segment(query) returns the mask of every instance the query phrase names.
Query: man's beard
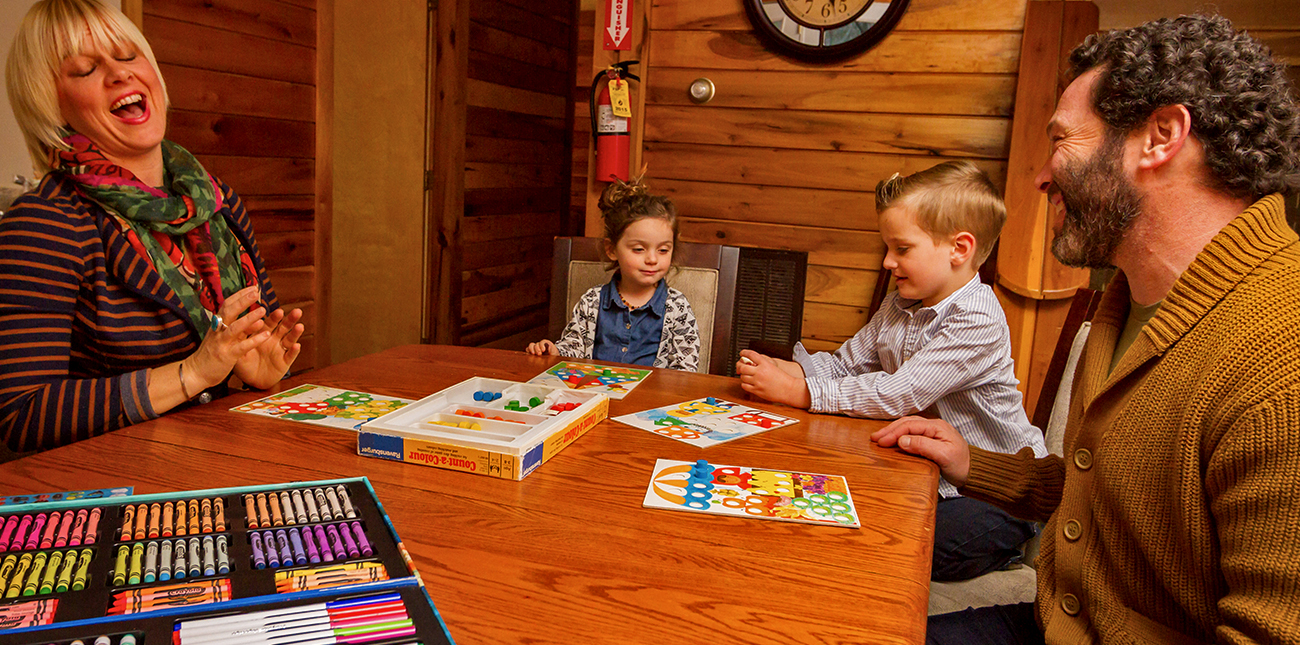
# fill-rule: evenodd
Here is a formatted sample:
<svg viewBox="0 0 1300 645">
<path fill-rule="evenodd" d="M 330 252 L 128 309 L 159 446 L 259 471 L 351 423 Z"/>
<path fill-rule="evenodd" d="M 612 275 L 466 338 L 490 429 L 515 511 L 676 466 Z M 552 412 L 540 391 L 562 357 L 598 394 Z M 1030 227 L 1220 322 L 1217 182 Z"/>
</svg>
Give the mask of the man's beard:
<svg viewBox="0 0 1300 645">
<path fill-rule="evenodd" d="M 1123 136 L 1108 133 L 1102 145 L 1088 160 L 1066 165 L 1054 179 L 1055 188 L 1060 192 L 1065 212 L 1063 224 L 1055 233 L 1052 243 L 1052 254 L 1066 266 L 1100 269 L 1111 267 L 1115 251 L 1132 225 L 1141 208 L 1142 198 L 1122 170 L 1121 160 Z"/>
</svg>

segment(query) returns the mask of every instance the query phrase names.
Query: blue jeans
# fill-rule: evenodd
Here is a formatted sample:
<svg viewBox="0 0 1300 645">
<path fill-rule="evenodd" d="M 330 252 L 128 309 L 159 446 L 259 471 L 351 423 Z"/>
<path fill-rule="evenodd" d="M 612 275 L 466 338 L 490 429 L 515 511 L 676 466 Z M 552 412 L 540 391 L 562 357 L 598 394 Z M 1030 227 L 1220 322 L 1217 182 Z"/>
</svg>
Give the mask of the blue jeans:
<svg viewBox="0 0 1300 645">
<path fill-rule="evenodd" d="M 928 617 L 926 645 L 1042 645 L 1045 640 L 1035 621 L 1033 602 L 1020 604 L 979 608 Z"/>
<path fill-rule="evenodd" d="M 1014 518 L 991 504 L 963 497 L 939 499 L 936 511 L 935 534 L 931 578 L 936 581 L 955 581 L 969 579 L 1004 567 L 1021 556 L 1020 546 L 1037 532 L 1034 524 Z"/>
</svg>

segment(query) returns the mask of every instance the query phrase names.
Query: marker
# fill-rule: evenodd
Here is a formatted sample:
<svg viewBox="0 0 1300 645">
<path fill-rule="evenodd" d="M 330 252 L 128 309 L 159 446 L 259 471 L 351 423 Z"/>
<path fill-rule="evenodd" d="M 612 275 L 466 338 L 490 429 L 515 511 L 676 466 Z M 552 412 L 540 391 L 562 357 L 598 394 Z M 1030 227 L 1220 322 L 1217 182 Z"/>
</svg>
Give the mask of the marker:
<svg viewBox="0 0 1300 645">
<path fill-rule="evenodd" d="M 321 521 L 331 521 L 333 518 L 331 514 L 329 504 L 323 491 L 319 488 L 313 490 L 317 506 L 318 506 Z"/>
<path fill-rule="evenodd" d="M 271 497 L 271 501 L 269 505 L 271 521 L 272 526 L 279 527 L 284 525 L 284 520 L 281 511 L 281 506 L 272 492 Z M 259 505 L 263 499 L 259 498 Z"/>
<path fill-rule="evenodd" d="M 310 522 L 320 522 L 320 515 L 316 505 L 315 499 L 310 490 L 300 491 L 300 492 L 305 504 Z"/>
<path fill-rule="evenodd" d="M 40 538 L 40 549 L 47 549 L 52 547 L 57 529 L 62 516 L 60 512 L 55 511 L 50 513 L 44 535 Z"/>
<path fill-rule="evenodd" d="M 150 505 L 150 519 L 147 537 L 151 538 L 155 538 L 159 537 L 161 530 L 161 523 L 162 507 L 160 503 L 155 502 Z"/>
<path fill-rule="evenodd" d="M 333 551 L 329 543 L 324 527 L 318 524 L 313 527 L 318 545 L 319 543 L 322 561 L 327 563 L 335 561 Z"/>
<path fill-rule="evenodd" d="M 250 494 L 245 494 L 244 499 L 248 524 L 249 529 L 254 529 L 259 528 L 258 518 L 255 507 L 254 496 Z"/>
<path fill-rule="evenodd" d="M 146 584 L 156 581 L 157 571 L 157 561 L 159 546 L 158 542 L 154 541 L 149 541 L 146 547 L 144 573 L 143 580 Z"/>
<path fill-rule="evenodd" d="M 73 591 L 79 591 L 85 588 L 87 583 L 89 574 L 88 569 L 93 556 L 93 549 L 83 549 L 77 561 L 77 567 L 71 587 Z"/>
<path fill-rule="evenodd" d="M 5 594 L 5 598 L 17 598 L 21 592 L 25 578 L 33 560 L 33 554 L 29 553 L 23 553 L 19 559 Z"/>
<path fill-rule="evenodd" d="M 373 555 L 374 551 L 367 539 L 360 523 L 361 522 L 352 522 L 350 525 L 354 534 L 362 556 L 369 557 Z"/>
<path fill-rule="evenodd" d="M 276 568 L 280 566 L 280 560 L 274 536 L 271 531 L 263 531 L 262 536 L 266 558 L 266 565 L 272 568 Z"/>
<path fill-rule="evenodd" d="M 321 556 L 316 545 L 311 527 L 303 527 L 301 532 L 306 549 L 309 563 L 316 564 L 321 562 Z"/>
<path fill-rule="evenodd" d="M 201 527 L 203 533 L 211 533 L 213 529 L 212 504 L 210 499 L 204 498 L 201 502 Z"/>
<path fill-rule="evenodd" d="M 189 566 L 188 575 L 191 577 L 199 577 L 202 573 L 202 569 L 200 545 L 200 541 L 198 537 L 191 537 L 188 544 L 189 556 Z"/>
<path fill-rule="evenodd" d="M 47 514 L 43 513 L 39 513 L 36 517 L 32 529 L 25 542 L 24 548 L 28 550 L 36 549 L 40 541 L 40 538 L 48 518 Z"/>
<path fill-rule="evenodd" d="M 182 539 L 177 539 L 173 541 L 174 555 L 173 577 L 178 580 L 185 578 L 187 569 L 186 558 L 186 542 Z"/>
<path fill-rule="evenodd" d="M 174 507 L 173 502 L 169 501 L 164 503 L 162 512 L 163 514 L 160 535 L 163 537 L 170 537 L 173 535 Z"/>
<path fill-rule="evenodd" d="M 283 515 L 286 524 L 291 525 L 296 523 L 295 515 L 291 500 L 290 494 L 286 491 L 280 491 L 279 496 L 280 504 L 283 510 Z"/>
<path fill-rule="evenodd" d="M 229 573 L 230 569 L 228 550 L 228 541 L 226 535 L 219 535 L 216 539 L 217 561 L 217 573 L 223 575 Z"/>
<path fill-rule="evenodd" d="M 68 536 L 75 514 L 70 510 L 63 513 L 61 522 L 55 539 L 52 545 L 57 548 L 67 546 Z"/>
<path fill-rule="evenodd" d="M 167 581 L 171 579 L 172 563 L 172 541 L 168 540 L 163 540 L 160 547 L 160 563 L 157 581 Z"/>
<path fill-rule="evenodd" d="M 356 558 L 360 556 L 360 550 L 355 542 L 351 532 L 346 524 L 338 525 L 341 538 L 349 558 Z"/>
<path fill-rule="evenodd" d="M 325 491 L 333 516 L 338 519 L 343 519 L 344 513 L 336 491 L 334 488 L 326 488 Z"/>
<path fill-rule="evenodd" d="M 184 500 L 177 502 L 175 506 L 176 514 L 176 518 L 173 536 L 182 536 L 186 535 L 186 506 Z"/>
<path fill-rule="evenodd" d="M 255 569 L 262 569 L 266 567 L 266 561 L 261 537 L 259 532 L 250 532 L 250 537 L 252 549 L 253 564 Z"/>
<path fill-rule="evenodd" d="M 188 530 L 191 535 L 195 535 L 200 533 L 200 528 L 199 505 L 197 499 L 191 499 L 188 503 L 189 521 Z"/>
<path fill-rule="evenodd" d="M 97 539 L 98 527 L 102 512 L 100 508 L 97 507 L 90 510 L 89 514 L 89 518 L 84 528 L 84 534 L 80 538 L 81 544 L 86 545 L 95 544 Z M 78 517 L 80 521 L 81 514 L 79 510 Z M 69 546 L 77 546 L 70 542 Z M 74 524 L 74 533 L 76 528 Z"/>
<path fill-rule="evenodd" d="M 128 580 L 128 584 L 134 585 L 140 582 L 143 568 L 142 563 L 144 552 L 144 544 L 141 542 L 137 542 L 132 547 Z"/>
<path fill-rule="evenodd" d="M 59 567 L 62 561 L 63 556 L 63 552 L 55 551 L 49 555 L 48 563 L 45 568 L 44 575 L 39 590 L 39 594 L 47 594 L 53 592 Z"/>
<path fill-rule="evenodd" d="M 142 503 L 138 507 L 136 513 L 136 521 L 134 535 L 134 540 L 143 540 L 147 535 L 148 529 L 147 527 L 148 509 L 147 505 Z"/>
<path fill-rule="evenodd" d="M 202 541 L 202 547 L 203 575 L 208 576 L 212 576 L 216 574 L 215 551 L 214 541 L 212 536 L 205 536 Z"/>
<path fill-rule="evenodd" d="M 17 527 L 19 523 L 19 518 L 17 514 L 8 516 L 0 533 L 0 552 L 4 552 L 9 550 L 10 538 Z"/>
<path fill-rule="evenodd" d="M 259 522 L 262 528 L 268 528 L 272 523 L 271 514 L 267 507 L 267 498 L 266 493 L 257 493 L 256 498 Z"/>
<path fill-rule="evenodd" d="M 74 550 L 69 550 L 64 555 L 62 569 L 59 573 L 55 588 L 55 593 L 62 593 L 68 590 L 70 586 L 75 565 L 77 552 Z"/>
<path fill-rule="evenodd" d="M 340 560 L 346 559 L 347 555 L 347 551 L 342 542 L 336 526 L 332 524 L 325 527 L 329 538 L 328 544 L 333 551 L 336 558 Z"/>
<path fill-rule="evenodd" d="M 21 550 L 25 544 L 26 540 L 26 534 L 32 524 L 34 518 L 30 515 L 24 515 L 20 521 L 8 549 L 14 551 Z"/>
<path fill-rule="evenodd" d="M 215 530 L 218 532 L 226 532 L 226 522 L 224 508 L 224 499 L 219 497 L 213 500 L 215 519 Z"/>
<path fill-rule="evenodd" d="M 41 577 L 47 561 L 48 555 L 45 553 L 37 553 L 33 561 L 33 564 L 22 590 L 22 596 L 31 596 L 35 595 L 39 586 Z"/>
<path fill-rule="evenodd" d="M 300 533 L 298 528 L 291 528 L 288 533 L 290 545 L 292 548 L 294 560 L 296 564 L 301 565 L 308 563 L 308 558 L 301 537 Z"/>
<path fill-rule="evenodd" d="M 123 545 L 118 548 L 112 582 L 113 586 L 121 586 L 125 584 L 126 576 L 127 559 L 130 552 L 130 547 Z"/>
<path fill-rule="evenodd" d="M 294 489 L 291 493 L 291 498 L 293 505 L 296 518 L 299 524 L 304 524 L 308 523 L 309 519 L 304 503 L 303 496 L 300 489 Z"/>
<path fill-rule="evenodd" d="M 131 539 L 133 534 L 135 511 L 135 507 L 128 504 L 123 506 L 123 517 L 120 535 L 120 540 L 127 541 Z"/>
</svg>

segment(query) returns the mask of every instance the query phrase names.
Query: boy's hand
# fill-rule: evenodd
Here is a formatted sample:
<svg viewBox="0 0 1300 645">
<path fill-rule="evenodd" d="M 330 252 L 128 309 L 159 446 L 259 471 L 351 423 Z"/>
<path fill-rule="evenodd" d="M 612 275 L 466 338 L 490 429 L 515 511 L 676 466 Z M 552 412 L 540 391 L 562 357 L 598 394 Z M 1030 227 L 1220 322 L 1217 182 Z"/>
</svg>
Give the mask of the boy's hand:
<svg viewBox="0 0 1300 645">
<path fill-rule="evenodd" d="M 552 341 L 544 339 L 538 342 L 531 343 L 527 346 L 526 351 L 529 355 L 541 356 L 548 355 L 555 356 L 559 355 L 558 349 Z"/>
<path fill-rule="evenodd" d="M 942 420 L 908 416 L 897 420 L 872 434 L 870 438 L 885 448 L 897 444 L 903 451 L 925 457 L 935 462 L 948 482 L 959 488 L 965 484 L 969 476 L 970 462 L 970 451 L 966 440 L 949 424 Z"/>
<path fill-rule="evenodd" d="M 810 395 L 805 381 L 802 377 L 802 368 L 794 364 L 799 371 L 799 376 L 790 373 L 771 358 L 750 350 L 743 350 L 736 367 L 737 373 L 741 380 L 742 390 L 771 401 L 805 409 L 809 408 L 811 404 Z"/>
</svg>

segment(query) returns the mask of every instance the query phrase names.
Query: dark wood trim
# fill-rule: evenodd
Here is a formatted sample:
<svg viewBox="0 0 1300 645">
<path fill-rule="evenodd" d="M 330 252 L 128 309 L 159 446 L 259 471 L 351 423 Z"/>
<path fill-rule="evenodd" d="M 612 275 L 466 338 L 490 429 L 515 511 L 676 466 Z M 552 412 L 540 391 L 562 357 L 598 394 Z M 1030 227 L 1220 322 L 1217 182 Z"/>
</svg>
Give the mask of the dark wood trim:
<svg viewBox="0 0 1300 645">
<path fill-rule="evenodd" d="M 315 178 L 314 261 L 316 277 L 315 298 L 317 313 L 315 335 L 321 342 L 317 343 L 314 365 L 318 368 L 332 364 L 331 306 L 332 290 L 332 195 L 333 187 L 332 158 L 333 98 L 334 93 L 333 80 L 334 58 L 333 54 L 334 0 L 320 0 L 317 4 L 316 57 L 317 77 L 316 90 L 315 151 L 316 155 Z"/>
<path fill-rule="evenodd" d="M 430 153 L 428 161 L 428 229 L 431 233 L 429 240 L 425 342 L 454 345 L 458 342 L 461 304 L 460 284 L 461 260 L 460 222 L 464 209 L 464 178 L 466 131 L 466 92 L 469 46 L 469 0 L 441 0 L 430 14 L 431 51 L 429 60 L 431 68 L 429 129 Z"/>
<path fill-rule="evenodd" d="M 1102 292 L 1080 287 L 1075 294 L 1060 333 L 1050 362 L 1047 368 L 1034 410 L 1032 423 L 1045 433 L 1049 422 L 1073 343 L 1078 332 L 1084 322 L 1091 320 L 1101 299 Z"/>
</svg>

